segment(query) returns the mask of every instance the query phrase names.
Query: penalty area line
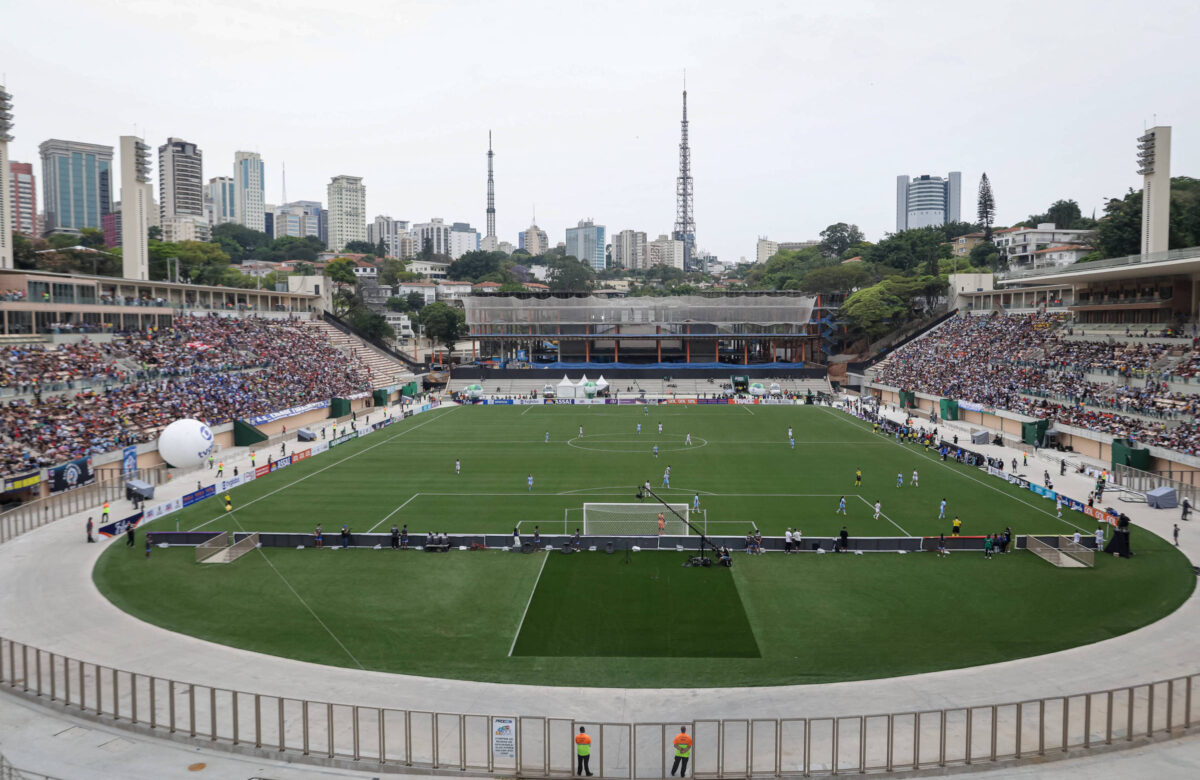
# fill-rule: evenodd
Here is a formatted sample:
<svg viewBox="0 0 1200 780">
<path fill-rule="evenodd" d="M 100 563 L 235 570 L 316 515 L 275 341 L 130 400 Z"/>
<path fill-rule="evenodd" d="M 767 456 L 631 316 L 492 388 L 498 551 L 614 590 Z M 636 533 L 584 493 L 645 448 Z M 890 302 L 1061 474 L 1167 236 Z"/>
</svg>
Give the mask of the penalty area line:
<svg viewBox="0 0 1200 780">
<path fill-rule="evenodd" d="M 371 533 L 378 527 L 384 523 L 393 516 L 399 512 L 413 500 L 423 494 L 419 493 L 416 493 L 386 516 L 374 526 L 366 532 Z"/>
<path fill-rule="evenodd" d="M 880 515 L 907 536 L 910 537 L 914 536 L 881 511 Z M 873 509 L 873 505 L 867 500 L 860 495 L 855 494 L 857 498 L 869 507 Z"/>
<path fill-rule="evenodd" d="M 546 552 L 543 557 L 542 563 L 539 568 L 538 573 L 523 612 L 515 634 L 507 655 L 511 658 L 517 642 L 534 595 L 540 582 L 540 578 L 550 554 Z"/>
</svg>

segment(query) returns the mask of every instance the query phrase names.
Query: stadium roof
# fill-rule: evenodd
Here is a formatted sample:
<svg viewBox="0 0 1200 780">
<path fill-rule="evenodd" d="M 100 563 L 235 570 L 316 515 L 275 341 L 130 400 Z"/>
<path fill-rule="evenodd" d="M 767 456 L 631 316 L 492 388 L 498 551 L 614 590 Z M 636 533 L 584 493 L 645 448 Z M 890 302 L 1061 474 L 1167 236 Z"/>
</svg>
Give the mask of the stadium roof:
<svg viewBox="0 0 1200 780">
<path fill-rule="evenodd" d="M 997 274 L 997 284 L 1007 287 L 1037 284 L 1080 284 L 1103 281 L 1113 281 L 1151 276 L 1167 276 L 1200 274 L 1200 246 L 1144 255 L 1135 255 L 1073 264 L 1069 266 L 1013 272 L 1003 276 Z"/>
</svg>

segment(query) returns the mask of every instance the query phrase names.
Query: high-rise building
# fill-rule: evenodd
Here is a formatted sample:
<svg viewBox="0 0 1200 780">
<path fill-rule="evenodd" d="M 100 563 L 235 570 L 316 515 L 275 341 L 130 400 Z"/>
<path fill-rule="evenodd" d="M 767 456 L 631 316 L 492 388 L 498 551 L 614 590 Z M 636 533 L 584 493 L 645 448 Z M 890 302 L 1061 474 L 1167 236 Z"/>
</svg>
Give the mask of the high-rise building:
<svg viewBox="0 0 1200 780">
<path fill-rule="evenodd" d="M 35 176 L 32 163 L 9 162 L 10 192 L 12 208 L 12 230 L 32 238 L 37 235 L 37 220 L 38 208 Z"/>
<path fill-rule="evenodd" d="M 486 234 L 481 243 L 481 247 L 488 251 L 498 251 L 499 240 L 496 234 L 495 219 L 493 162 L 493 156 L 491 131 L 489 131 L 489 146 L 487 154 L 488 162 L 486 223 Z"/>
<path fill-rule="evenodd" d="M 519 247 L 523 249 L 533 256 L 543 255 L 550 247 L 547 233 L 538 226 L 534 220 L 528 228 L 519 235 Z"/>
<path fill-rule="evenodd" d="M 42 166 L 44 225 L 45 233 L 78 233 L 83 227 L 102 229 L 102 216 L 112 211 L 112 171 L 113 147 L 109 146 L 55 139 L 50 139 L 38 145 Z"/>
<path fill-rule="evenodd" d="M 112 213 L 105 215 L 102 219 L 102 228 L 104 235 L 104 244 L 108 247 L 116 247 L 122 245 L 121 229 L 122 224 L 121 213 L 121 204 L 119 201 L 114 203 L 114 209 Z"/>
<path fill-rule="evenodd" d="M 645 232 L 626 229 L 614 235 L 612 241 L 612 257 L 614 266 L 634 270 L 646 268 L 647 237 Z"/>
<path fill-rule="evenodd" d="M 681 270 L 685 270 L 685 242 L 665 235 L 661 235 L 654 241 L 649 243 L 647 250 L 647 268 L 662 265 L 677 268 Z"/>
<path fill-rule="evenodd" d="M 761 264 L 766 262 L 780 250 L 780 244 L 765 237 L 759 237 L 756 246 L 756 262 Z"/>
<path fill-rule="evenodd" d="M 596 224 L 591 220 L 580 220 L 577 226 L 566 230 L 566 252 L 568 256 L 573 256 L 589 265 L 597 272 L 605 270 L 605 226 Z"/>
<path fill-rule="evenodd" d="M 125 279 L 146 280 L 149 274 L 148 234 L 151 223 L 151 212 L 155 213 L 150 172 L 150 147 L 136 136 L 120 136 L 121 164 L 121 214 L 120 227 L 122 251 L 122 273 Z"/>
<path fill-rule="evenodd" d="M 272 237 L 275 235 L 274 228 L 274 218 L 275 206 L 271 204 L 264 204 L 264 231 L 268 237 Z"/>
<path fill-rule="evenodd" d="M 0 87 L 0 269 L 8 269 L 14 266 L 13 249 L 13 233 L 16 228 L 15 211 L 14 185 L 10 182 L 11 173 L 8 149 L 8 144 L 12 139 L 11 130 L 12 126 L 11 95 Z"/>
<path fill-rule="evenodd" d="M 405 259 L 415 256 L 418 249 L 414 234 L 409 230 L 410 223 L 405 220 L 396 220 L 384 215 L 379 215 L 367 227 L 369 242 L 376 245 L 382 242 L 389 257 Z"/>
<path fill-rule="evenodd" d="M 416 254 L 420 256 L 428 245 L 431 255 L 450 255 L 451 226 L 445 224 L 443 218 L 433 218 L 427 223 L 421 223 L 414 225 L 412 229 L 416 243 Z"/>
<path fill-rule="evenodd" d="M 158 149 L 159 161 L 159 204 L 161 216 L 164 220 L 175 217 L 204 217 L 204 190 L 202 152 L 194 143 L 171 137 Z"/>
<path fill-rule="evenodd" d="M 286 236 L 299 237 L 320 237 L 322 218 L 325 212 L 320 202 L 314 201 L 293 201 L 274 208 L 273 228 L 274 227 L 273 237 L 278 238 Z"/>
<path fill-rule="evenodd" d="M 961 172 L 950 172 L 946 179 L 937 176 L 923 175 L 912 178 L 902 175 L 897 177 L 896 192 L 896 232 L 923 227 L 935 227 L 960 220 L 961 188 Z"/>
<path fill-rule="evenodd" d="M 347 243 L 354 241 L 365 241 L 367 237 L 366 228 L 365 188 L 361 177 L 340 175 L 332 178 L 327 188 L 328 216 L 328 249 L 335 252 L 343 251 Z"/>
<path fill-rule="evenodd" d="M 235 153 L 234 170 L 235 198 L 235 221 L 250 229 L 265 232 L 270 236 L 272 232 L 266 229 L 265 170 L 260 155 L 254 152 L 239 151 Z"/>
<path fill-rule="evenodd" d="M 221 176 L 210 179 L 205 189 L 206 214 L 211 225 L 219 225 L 236 221 L 236 200 L 234 178 Z"/>
<path fill-rule="evenodd" d="M 451 224 L 450 239 L 450 249 L 449 254 L 452 259 L 458 259 L 468 252 L 480 250 L 481 244 L 481 237 L 477 230 L 466 223 L 455 222 Z"/>
<path fill-rule="evenodd" d="M 1171 126 L 1157 126 L 1150 129 L 1138 139 L 1138 173 L 1144 176 L 1142 214 L 1141 253 L 1146 254 L 1168 250 L 1171 189 L 1170 174 Z"/>
</svg>

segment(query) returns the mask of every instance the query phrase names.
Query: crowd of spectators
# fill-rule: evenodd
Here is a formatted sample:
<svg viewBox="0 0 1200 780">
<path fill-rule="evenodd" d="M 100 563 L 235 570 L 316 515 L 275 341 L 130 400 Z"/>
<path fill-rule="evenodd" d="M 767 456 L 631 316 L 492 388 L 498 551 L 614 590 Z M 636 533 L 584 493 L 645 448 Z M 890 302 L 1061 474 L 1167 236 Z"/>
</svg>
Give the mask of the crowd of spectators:
<svg viewBox="0 0 1200 780">
<path fill-rule="evenodd" d="M 175 328 L 130 334 L 100 345 L 85 340 L 73 345 L 9 347 L 0 352 L 5 359 L 0 384 L 27 395 L 0 405 L 0 466 L 7 475 L 153 439 L 164 425 L 183 417 L 197 418 L 213 425 L 372 388 L 370 371 L 355 354 L 348 355 L 332 345 L 320 330 L 296 321 L 209 317 L 176 319 Z M 42 392 L 51 383 L 74 383 L 84 380 L 105 380 L 105 387 L 55 394 Z"/>
<path fill-rule="evenodd" d="M 1042 418 L 1192 454 L 1200 453 L 1200 394 L 1173 391 L 1162 376 L 1178 377 L 1200 366 L 1196 354 L 1182 355 L 1182 362 L 1155 370 L 1158 363 L 1169 356 L 1169 348 L 1161 344 L 1134 344 L 1064 339 L 1066 321 L 1063 315 L 1041 313 L 1032 315 L 996 315 L 953 318 L 923 338 L 901 347 L 876 367 L 875 381 L 888 385 L 974 403 Z M 1142 386 L 1094 381 L 1088 375 L 1109 374 L 1115 377 L 1143 376 Z"/>
</svg>

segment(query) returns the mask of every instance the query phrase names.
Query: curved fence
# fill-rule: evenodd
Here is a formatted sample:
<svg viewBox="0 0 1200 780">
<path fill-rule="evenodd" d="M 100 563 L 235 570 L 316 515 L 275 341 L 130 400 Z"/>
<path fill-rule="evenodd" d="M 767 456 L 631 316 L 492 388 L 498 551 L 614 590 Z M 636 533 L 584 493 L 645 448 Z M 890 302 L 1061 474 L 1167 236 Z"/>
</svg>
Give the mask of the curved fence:
<svg viewBox="0 0 1200 780">
<path fill-rule="evenodd" d="M 89 663 L 0 637 L 0 686 L 71 714 L 83 715 L 141 732 L 260 755 L 331 765 L 426 770 L 454 770 L 475 775 L 501 773 L 532 777 L 570 776 L 574 768 L 574 736 L 581 725 L 594 737 L 592 770 L 600 777 L 628 780 L 666 777 L 674 754 L 671 740 L 682 724 L 694 737 L 691 773 L 698 779 L 936 770 L 1002 761 L 1064 757 L 1074 752 L 1177 735 L 1192 728 L 1197 716 L 1193 693 L 1197 675 L 1095 692 L 972 707 L 839 717 L 610 723 L 514 714 L 470 714 L 398 709 L 280 697 L 180 681 Z"/>
</svg>

